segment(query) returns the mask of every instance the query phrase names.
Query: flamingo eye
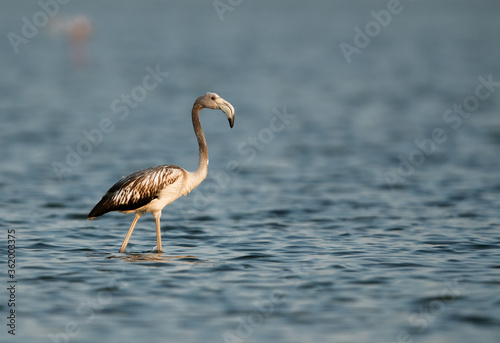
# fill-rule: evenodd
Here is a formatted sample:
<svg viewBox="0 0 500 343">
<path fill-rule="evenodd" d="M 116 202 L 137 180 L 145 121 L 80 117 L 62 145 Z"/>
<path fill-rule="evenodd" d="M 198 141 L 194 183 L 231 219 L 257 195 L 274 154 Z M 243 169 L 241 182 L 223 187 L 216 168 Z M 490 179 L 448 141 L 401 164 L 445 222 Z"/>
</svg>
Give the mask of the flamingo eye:
<svg viewBox="0 0 500 343">
<path fill-rule="evenodd" d="M 211 99 L 214 100 L 216 100 L 216 96 L 214 95 L 212 95 Z"/>
</svg>

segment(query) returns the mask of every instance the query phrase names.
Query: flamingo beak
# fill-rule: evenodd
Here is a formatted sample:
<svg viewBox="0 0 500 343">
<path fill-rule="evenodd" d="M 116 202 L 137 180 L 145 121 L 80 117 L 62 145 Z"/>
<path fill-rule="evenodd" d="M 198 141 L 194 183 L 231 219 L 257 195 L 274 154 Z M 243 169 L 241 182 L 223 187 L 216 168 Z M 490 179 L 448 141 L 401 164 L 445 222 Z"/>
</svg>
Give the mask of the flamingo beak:
<svg viewBox="0 0 500 343">
<path fill-rule="evenodd" d="M 225 100 L 221 98 L 220 98 L 216 100 L 220 110 L 221 110 L 225 113 L 227 118 L 229 122 L 230 127 L 232 128 L 234 124 L 234 116 L 235 118 L 234 110 L 233 106 L 228 102 Z"/>
</svg>

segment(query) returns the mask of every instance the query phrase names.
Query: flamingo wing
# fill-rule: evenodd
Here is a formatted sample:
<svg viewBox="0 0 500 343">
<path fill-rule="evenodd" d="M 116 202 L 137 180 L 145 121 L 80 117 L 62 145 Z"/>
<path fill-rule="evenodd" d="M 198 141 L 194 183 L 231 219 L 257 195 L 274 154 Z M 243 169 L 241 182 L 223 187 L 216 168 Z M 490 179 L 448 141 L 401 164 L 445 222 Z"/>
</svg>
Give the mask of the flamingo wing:
<svg viewBox="0 0 500 343">
<path fill-rule="evenodd" d="M 159 196 L 160 191 L 177 181 L 183 174 L 183 169 L 179 167 L 170 165 L 162 165 L 141 170 L 124 177 L 113 185 L 91 211 L 88 216 L 89 221 L 110 211 L 132 211 L 146 205 Z"/>
</svg>

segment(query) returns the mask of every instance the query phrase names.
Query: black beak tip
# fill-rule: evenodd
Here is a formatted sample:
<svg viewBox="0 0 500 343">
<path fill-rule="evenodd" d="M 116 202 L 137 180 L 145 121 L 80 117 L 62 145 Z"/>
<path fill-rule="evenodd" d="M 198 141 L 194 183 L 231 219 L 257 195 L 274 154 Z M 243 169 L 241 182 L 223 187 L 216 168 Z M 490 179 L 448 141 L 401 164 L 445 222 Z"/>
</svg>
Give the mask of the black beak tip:
<svg viewBox="0 0 500 343">
<path fill-rule="evenodd" d="M 234 122 L 234 118 L 233 120 L 229 119 L 228 119 L 230 127 L 231 128 L 233 128 Z"/>
</svg>

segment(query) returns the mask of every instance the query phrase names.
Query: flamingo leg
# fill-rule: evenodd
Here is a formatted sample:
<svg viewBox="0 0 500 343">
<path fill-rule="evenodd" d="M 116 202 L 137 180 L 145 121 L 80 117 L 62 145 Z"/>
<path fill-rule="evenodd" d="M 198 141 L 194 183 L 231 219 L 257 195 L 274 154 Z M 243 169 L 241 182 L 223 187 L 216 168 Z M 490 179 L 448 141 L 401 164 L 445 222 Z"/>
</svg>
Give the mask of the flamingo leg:
<svg viewBox="0 0 500 343">
<path fill-rule="evenodd" d="M 158 252 L 162 252 L 161 236 L 161 232 L 160 223 L 161 212 L 159 213 L 153 213 L 153 215 L 155 219 L 156 228 L 157 244 L 157 250 Z"/>
<path fill-rule="evenodd" d="M 138 220 L 141 216 L 141 214 L 137 213 L 136 213 L 132 223 L 127 234 L 125 239 L 119 251 L 119 253 L 121 253 L 125 252 L 125 249 L 131 236 L 136 224 Z"/>
</svg>

